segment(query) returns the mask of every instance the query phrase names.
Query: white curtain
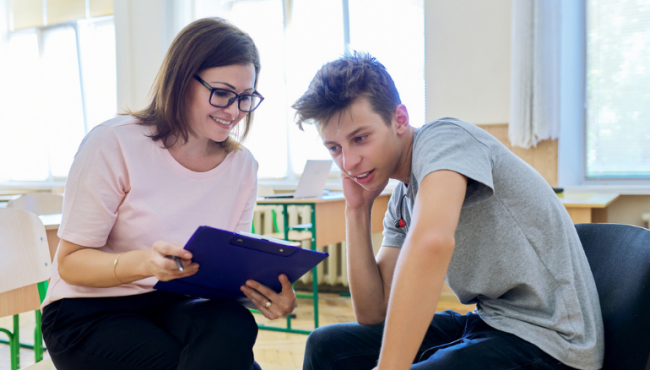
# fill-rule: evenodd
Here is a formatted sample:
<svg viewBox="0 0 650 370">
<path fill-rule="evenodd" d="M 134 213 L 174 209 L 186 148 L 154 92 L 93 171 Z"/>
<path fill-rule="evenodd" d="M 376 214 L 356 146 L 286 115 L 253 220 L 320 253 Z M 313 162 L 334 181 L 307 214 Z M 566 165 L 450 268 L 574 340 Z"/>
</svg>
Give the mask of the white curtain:
<svg viewBox="0 0 650 370">
<path fill-rule="evenodd" d="M 559 131 L 559 97 L 560 23 L 560 0 L 513 0 L 512 15 L 511 59 L 511 79 L 509 136 L 510 144 L 528 149 L 544 139 L 557 139 Z"/>
</svg>

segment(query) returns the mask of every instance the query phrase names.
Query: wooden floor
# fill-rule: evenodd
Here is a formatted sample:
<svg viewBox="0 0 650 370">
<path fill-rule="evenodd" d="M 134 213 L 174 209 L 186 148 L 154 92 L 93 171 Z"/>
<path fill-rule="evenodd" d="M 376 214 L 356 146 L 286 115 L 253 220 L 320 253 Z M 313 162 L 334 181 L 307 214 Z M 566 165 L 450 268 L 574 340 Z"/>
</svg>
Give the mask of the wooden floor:
<svg viewBox="0 0 650 370">
<path fill-rule="evenodd" d="M 270 331 L 260 330 L 254 350 L 256 360 L 264 370 L 295 370 L 302 369 L 304 351 L 307 335 L 292 334 Z M 341 297 L 337 294 L 321 294 L 319 304 L 321 326 L 331 324 L 355 321 L 349 297 Z M 292 326 L 297 329 L 313 330 L 313 308 L 309 299 L 299 299 L 296 311 L 297 318 L 293 322 Z M 444 292 L 436 311 L 453 310 L 463 314 L 474 309 L 474 306 L 461 305 L 450 292 Z M 21 343 L 33 343 L 34 313 L 21 314 Z M 9 349 L 8 345 L 0 344 L 0 370 L 10 370 Z M 21 348 L 21 363 L 23 368 L 34 363 L 33 351 Z M 287 321 L 281 320 L 271 322 L 260 315 L 256 315 L 259 323 L 281 326 Z M 0 327 L 11 328 L 12 322 L 10 317 L 0 318 Z M 0 333 L 1 339 L 6 339 L 4 335 Z M 49 357 L 46 352 L 45 357 Z"/>
</svg>

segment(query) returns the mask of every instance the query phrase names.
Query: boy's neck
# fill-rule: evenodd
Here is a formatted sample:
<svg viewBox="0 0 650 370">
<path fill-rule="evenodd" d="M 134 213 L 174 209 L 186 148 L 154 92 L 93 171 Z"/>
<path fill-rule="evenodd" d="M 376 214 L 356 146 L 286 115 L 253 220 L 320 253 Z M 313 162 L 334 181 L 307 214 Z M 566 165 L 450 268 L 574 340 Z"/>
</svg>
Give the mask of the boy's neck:
<svg viewBox="0 0 650 370">
<path fill-rule="evenodd" d="M 396 170 L 391 178 L 395 179 L 402 182 L 407 185 L 409 184 L 411 172 L 412 155 L 413 147 L 413 142 L 414 138 L 415 128 L 409 125 L 407 132 L 402 136 L 402 141 L 400 157 Z"/>
</svg>

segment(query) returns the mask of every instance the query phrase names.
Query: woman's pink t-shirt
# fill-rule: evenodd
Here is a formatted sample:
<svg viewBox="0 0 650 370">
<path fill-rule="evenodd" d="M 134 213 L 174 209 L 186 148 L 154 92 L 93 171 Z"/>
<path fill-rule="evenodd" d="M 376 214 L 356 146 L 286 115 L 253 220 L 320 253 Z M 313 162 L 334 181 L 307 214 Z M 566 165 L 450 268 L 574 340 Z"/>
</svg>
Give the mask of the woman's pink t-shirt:
<svg viewBox="0 0 650 370">
<path fill-rule="evenodd" d="M 94 128 L 84 139 L 76 155 L 66 183 L 62 221 L 58 233 L 59 237 L 70 242 L 114 254 L 151 248 L 154 242 L 161 240 L 184 244 L 199 226 L 206 225 L 232 231 L 250 231 L 256 197 L 258 164 L 247 149 L 232 151 L 219 166 L 207 172 L 194 172 L 179 164 L 160 143 L 146 136 L 152 133 L 152 127 L 139 125 L 132 116 L 119 116 Z M 61 279 L 58 272 L 58 261 L 55 255 L 49 288 L 43 306 L 63 298 L 125 296 L 149 292 L 157 281 L 153 277 L 118 286 L 107 288 L 72 286 Z"/>
</svg>

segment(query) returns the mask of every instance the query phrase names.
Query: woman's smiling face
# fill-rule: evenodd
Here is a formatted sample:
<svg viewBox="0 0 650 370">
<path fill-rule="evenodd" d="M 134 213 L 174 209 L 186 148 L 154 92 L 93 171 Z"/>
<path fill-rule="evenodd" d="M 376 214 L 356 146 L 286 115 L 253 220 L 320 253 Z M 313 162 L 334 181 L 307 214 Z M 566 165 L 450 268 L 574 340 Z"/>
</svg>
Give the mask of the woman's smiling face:
<svg viewBox="0 0 650 370">
<path fill-rule="evenodd" d="M 226 140 L 235 126 L 246 116 L 247 112 L 240 111 L 236 100 L 227 108 L 217 108 L 209 103 L 211 91 L 196 79 L 192 79 L 186 94 L 189 126 L 199 140 L 208 139 L 217 142 L 222 142 Z M 253 64 L 231 65 L 206 69 L 199 72 L 198 76 L 214 88 L 225 89 L 240 94 L 249 94 L 254 92 L 255 77 L 255 70 Z"/>
</svg>

